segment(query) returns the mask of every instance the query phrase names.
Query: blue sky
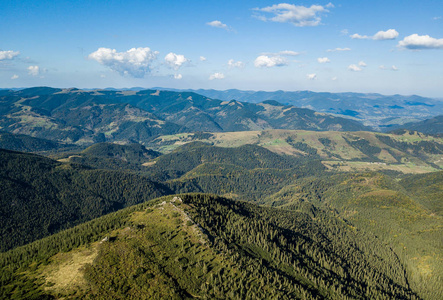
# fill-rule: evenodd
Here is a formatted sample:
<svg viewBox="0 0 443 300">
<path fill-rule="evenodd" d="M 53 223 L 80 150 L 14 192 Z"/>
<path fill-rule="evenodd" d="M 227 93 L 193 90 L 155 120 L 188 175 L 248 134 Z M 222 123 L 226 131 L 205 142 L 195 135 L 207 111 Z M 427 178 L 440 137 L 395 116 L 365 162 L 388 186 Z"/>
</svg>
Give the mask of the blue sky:
<svg viewBox="0 0 443 300">
<path fill-rule="evenodd" d="M 0 88 L 39 86 L 94 88 L 117 87 L 143 87 L 196 88 L 268 90 L 303 90 L 341 92 L 375 92 L 385 94 L 414 94 L 443 98 L 443 1 L 351 1 L 185 1 L 112 1 L 36 1 L 4 0 L 0 3 Z"/>
</svg>

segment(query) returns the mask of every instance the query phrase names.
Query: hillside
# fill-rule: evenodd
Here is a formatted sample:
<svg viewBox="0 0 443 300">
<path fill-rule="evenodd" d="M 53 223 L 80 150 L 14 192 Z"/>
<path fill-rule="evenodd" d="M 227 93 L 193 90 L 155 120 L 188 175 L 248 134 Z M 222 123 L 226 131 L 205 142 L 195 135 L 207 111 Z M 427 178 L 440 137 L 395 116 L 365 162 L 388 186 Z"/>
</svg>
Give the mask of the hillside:
<svg viewBox="0 0 443 300">
<path fill-rule="evenodd" d="M 16 91 L 3 91 L 0 95 L 0 129 L 13 133 L 26 135 L 80 145 L 88 145 L 99 142 L 145 143 L 160 135 L 173 134 L 182 132 L 213 131 L 217 132 L 271 129 L 275 128 L 288 129 L 355 131 L 369 129 L 359 122 L 289 105 L 284 105 L 274 102 L 266 102 L 257 104 L 235 101 L 225 102 L 208 98 L 194 93 L 151 90 L 133 91 L 96 90 L 90 91 L 75 89 L 58 89 L 46 87 L 37 87 Z"/>
<path fill-rule="evenodd" d="M 222 147 L 237 147 L 248 144 L 256 144 L 276 153 L 294 156 L 300 158 L 321 160 L 325 166 L 331 169 L 341 171 L 364 171 L 368 170 L 381 171 L 390 170 L 403 173 L 420 173 L 434 171 L 443 168 L 443 139 L 441 138 L 410 131 L 404 131 L 400 134 L 387 134 L 368 132 L 322 132 L 278 130 L 267 130 L 265 131 L 231 132 L 223 133 L 193 133 L 162 136 L 152 141 L 146 145 L 161 152 L 169 152 L 187 143 L 199 141 Z"/>
<path fill-rule="evenodd" d="M 300 179 L 285 187 L 275 194 L 263 200 L 263 204 L 286 208 L 297 207 L 302 203 L 309 203 L 317 207 L 334 211 L 341 217 L 357 228 L 370 232 L 391 246 L 404 264 L 410 277 L 410 286 L 426 299 L 439 299 L 443 292 L 439 279 L 443 276 L 442 252 L 443 246 L 441 238 L 443 231 L 443 220 L 441 216 L 441 191 L 443 190 L 442 171 L 426 174 L 410 175 L 399 181 L 378 173 L 359 173 L 337 174 L 326 177 L 312 177 Z"/>
<path fill-rule="evenodd" d="M 62 144 L 51 140 L 36 138 L 26 135 L 17 134 L 13 134 L 5 131 L 0 131 L 0 148 L 5 149 L 17 151 L 30 152 L 41 152 L 55 150 L 59 151 L 63 149 L 72 149 L 73 145 L 66 144 Z"/>
<path fill-rule="evenodd" d="M 2 270 L 1 294 L 3 298 L 36 298 L 40 297 L 71 298 L 137 298 L 182 299 L 200 298 L 221 299 L 334 299 L 341 298 L 418 299 L 417 295 L 408 287 L 408 279 L 402 266 L 394 252 L 372 235 L 357 230 L 329 214 L 310 207 L 300 206 L 298 210 L 285 210 L 261 207 L 214 196 L 198 194 L 164 198 L 120 211 L 0 255 L 0 266 Z"/>
<path fill-rule="evenodd" d="M 442 135 L 443 133 L 443 115 L 440 115 L 433 118 L 425 120 L 418 122 L 413 122 L 407 123 L 401 126 L 397 126 L 397 127 L 402 128 L 409 130 L 413 130 L 425 133 L 425 134 Z"/>
<path fill-rule="evenodd" d="M 145 148 L 143 145 L 137 144 L 122 145 L 110 143 L 97 143 L 80 152 L 73 152 L 66 154 L 55 155 L 59 161 L 74 163 L 85 165 L 98 169 L 119 170 L 127 170 L 140 172 L 147 169 L 142 165 L 147 163 L 151 160 L 161 155 L 161 153 Z"/>
<path fill-rule="evenodd" d="M 121 172 L 94 170 L 75 164 L 65 164 L 39 156 L 0 149 L 0 184 L 1 188 L 0 199 L 0 251 L 4 251 L 19 245 L 23 245 L 58 231 L 95 218 L 113 211 L 170 193 L 169 188 L 162 184 L 152 181 L 148 178 Z"/>
<path fill-rule="evenodd" d="M 232 89 L 224 91 L 210 90 L 201 90 L 191 90 L 205 96 L 226 101 L 235 100 L 253 103 L 259 103 L 268 100 L 274 100 L 284 104 L 312 109 L 319 112 L 335 114 L 355 119 L 360 121 L 376 130 L 389 130 L 393 126 L 402 125 L 409 122 L 419 121 L 431 118 L 435 116 L 443 114 L 443 101 L 414 95 L 409 96 L 397 95 L 384 95 L 372 93 L 333 93 L 323 92 L 301 91 L 290 92 L 286 91 L 265 92 L 263 91 L 245 91 Z M 408 129 L 422 131 L 417 128 L 404 127 Z M 421 131 L 427 133 L 431 132 Z"/>
</svg>

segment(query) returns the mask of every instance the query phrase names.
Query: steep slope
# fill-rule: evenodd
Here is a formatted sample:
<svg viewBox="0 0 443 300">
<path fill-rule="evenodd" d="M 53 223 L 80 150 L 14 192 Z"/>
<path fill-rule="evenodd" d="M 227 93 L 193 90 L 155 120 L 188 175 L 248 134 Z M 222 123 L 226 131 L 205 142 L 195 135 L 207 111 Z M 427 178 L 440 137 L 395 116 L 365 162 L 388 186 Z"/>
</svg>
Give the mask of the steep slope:
<svg viewBox="0 0 443 300">
<path fill-rule="evenodd" d="M 319 207 L 335 211 L 343 218 L 356 227 L 372 233 L 391 246 L 394 251 L 398 254 L 405 266 L 410 277 L 411 287 L 418 292 L 421 297 L 428 299 L 439 299 L 443 292 L 440 279 L 443 274 L 443 246 L 441 238 L 443 227 L 443 220 L 440 214 L 441 204 L 441 190 L 443 190 L 442 172 L 437 172 L 424 175 L 410 175 L 399 182 L 379 173 L 338 174 L 322 178 L 303 178 L 285 187 L 280 191 L 262 202 L 279 207 L 291 207 L 307 202 Z"/>
<path fill-rule="evenodd" d="M 23 297 L 27 298 L 48 297 L 98 298 L 223 299 L 332 299 L 342 298 L 373 299 L 418 299 L 410 288 L 402 266 L 394 252 L 372 235 L 355 230 L 329 213 L 310 207 L 300 206 L 297 211 L 266 208 L 213 196 L 200 194 L 190 194 L 166 198 L 123 210 L 0 255 L 2 297 Z"/>
<path fill-rule="evenodd" d="M 93 170 L 74 164 L 64 164 L 50 159 L 35 155 L 9 151 L 0 149 L 0 184 L 1 188 L 0 197 L 0 251 L 4 251 L 19 245 L 22 245 L 69 227 L 130 205 L 140 203 L 159 196 L 172 193 L 167 187 L 148 178 L 120 172 Z"/>
</svg>

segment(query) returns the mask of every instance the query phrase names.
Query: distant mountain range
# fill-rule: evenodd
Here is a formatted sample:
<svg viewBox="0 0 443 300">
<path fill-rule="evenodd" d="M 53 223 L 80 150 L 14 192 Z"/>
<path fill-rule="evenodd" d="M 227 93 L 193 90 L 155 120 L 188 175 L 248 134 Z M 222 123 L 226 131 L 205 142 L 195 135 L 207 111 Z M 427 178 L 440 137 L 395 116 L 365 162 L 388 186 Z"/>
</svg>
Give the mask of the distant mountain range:
<svg viewBox="0 0 443 300">
<path fill-rule="evenodd" d="M 76 89 L 59 89 L 47 87 L 36 87 L 17 91 L 9 90 L 0 90 L 0 129 L 11 133 L 28 135 L 78 145 L 86 145 L 98 142 L 114 141 L 143 143 L 158 136 L 183 132 L 209 131 L 213 132 L 273 129 L 299 129 L 321 131 L 327 130 L 346 131 L 354 131 L 369 130 L 369 128 L 356 121 L 289 105 L 284 105 L 274 101 L 266 101 L 257 104 L 248 102 L 215 100 L 192 92 L 178 92 L 153 90 L 131 91 L 97 90 L 88 91 Z"/>
<path fill-rule="evenodd" d="M 388 96 L 374 93 L 333 93 L 323 92 L 301 91 L 290 92 L 286 91 L 264 92 L 266 91 L 246 91 L 234 89 L 221 91 L 213 90 L 197 89 L 199 90 L 188 90 L 214 99 L 218 99 L 226 101 L 234 100 L 255 103 L 259 103 L 268 100 L 274 100 L 286 105 L 293 105 L 297 107 L 307 108 L 319 112 L 340 115 L 355 119 L 360 121 L 365 125 L 370 126 L 374 129 L 384 131 L 390 130 L 392 126 L 402 125 L 407 123 L 425 120 L 439 115 L 443 115 L 443 101 L 441 100 L 423 97 L 415 95 L 408 96 L 398 95 L 392 95 Z"/>
</svg>

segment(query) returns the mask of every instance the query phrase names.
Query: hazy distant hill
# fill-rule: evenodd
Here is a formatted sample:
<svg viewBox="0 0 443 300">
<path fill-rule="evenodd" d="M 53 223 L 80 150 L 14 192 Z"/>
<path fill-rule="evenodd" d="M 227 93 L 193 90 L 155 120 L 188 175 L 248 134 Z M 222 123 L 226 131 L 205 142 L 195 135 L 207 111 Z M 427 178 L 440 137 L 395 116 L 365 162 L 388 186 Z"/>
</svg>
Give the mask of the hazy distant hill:
<svg viewBox="0 0 443 300">
<path fill-rule="evenodd" d="M 256 130 L 277 128 L 288 129 L 353 131 L 369 129 L 358 122 L 287 105 L 282 105 L 276 102 L 266 102 L 258 104 L 234 101 L 226 102 L 215 100 L 190 92 L 176 92 L 151 90 L 135 91 L 96 90 L 86 91 L 75 89 L 58 89 L 46 87 L 38 87 L 15 91 L 1 91 L 0 96 L 0 128 L 9 132 L 82 145 L 96 142 L 117 141 L 136 143 L 143 143 L 157 136 L 182 132 L 209 131 L 227 131 Z"/>
<path fill-rule="evenodd" d="M 435 116 L 443 114 L 443 101 L 414 95 L 410 96 L 396 95 L 384 95 L 372 93 L 334 93 L 322 92 L 300 91 L 293 92 L 283 91 L 268 92 L 260 91 L 245 91 L 233 89 L 223 91 L 198 89 L 193 91 L 205 96 L 226 101 L 234 100 L 258 103 L 267 100 L 275 100 L 281 103 L 312 109 L 319 112 L 330 113 L 352 117 L 363 122 L 366 126 L 371 126 L 376 129 L 386 130 L 386 126 L 395 125 L 401 125 L 408 122 L 423 120 Z"/>
</svg>

